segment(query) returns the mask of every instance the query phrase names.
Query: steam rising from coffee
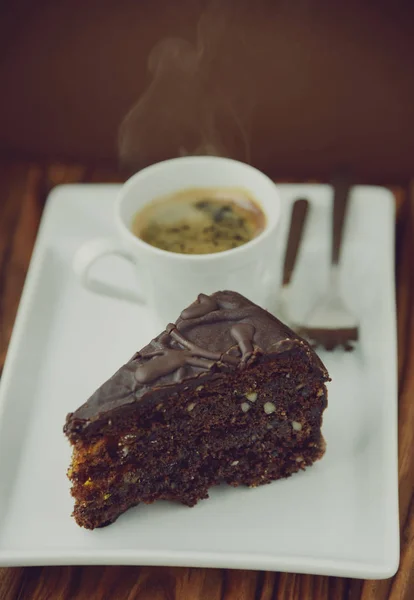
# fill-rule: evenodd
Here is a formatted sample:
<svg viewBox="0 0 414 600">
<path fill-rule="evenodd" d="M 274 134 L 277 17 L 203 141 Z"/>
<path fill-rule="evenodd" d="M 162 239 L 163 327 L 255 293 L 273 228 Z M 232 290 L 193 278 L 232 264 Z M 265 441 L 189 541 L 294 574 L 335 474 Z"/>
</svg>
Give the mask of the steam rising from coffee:
<svg viewBox="0 0 414 600">
<path fill-rule="evenodd" d="M 198 23 L 196 44 L 182 38 L 172 37 L 162 40 L 153 47 L 148 60 L 148 68 L 152 78 L 150 85 L 122 122 L 119 133 L 119 155 L 122 166 L 132 170 L 137 170 L 158 160 L 185 155 L 206 155 L 229 156 L 250 162 L 248 124 L 252 105 L 246 73 L 246 63 L 249 53 L 245 28 L 246 19 L 242 16 L 248 5 L 242 0 L 236 3 L 224 0 L 214 0 L 203 13 Z"/>
</svg>

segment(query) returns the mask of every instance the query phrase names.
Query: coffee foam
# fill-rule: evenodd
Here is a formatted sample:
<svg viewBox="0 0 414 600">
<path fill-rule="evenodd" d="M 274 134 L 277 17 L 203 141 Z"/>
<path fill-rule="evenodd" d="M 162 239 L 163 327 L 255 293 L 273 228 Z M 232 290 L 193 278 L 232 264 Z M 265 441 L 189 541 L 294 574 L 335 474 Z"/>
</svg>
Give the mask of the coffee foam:
<svg viewBox="0 0 414 600">
<path fill-rule="evenodd" d="M 266 220 L 264 214 L 252 197 L 245 191 L 233 188 L 195 188 L 180 191 L 153 201 L 137 213 L 132 224 L 133 233 L 148 243 L 161 249 L 173 252 L 196 254 L 213 253 L 231 249 L 246 243 L 255 237 L 263 230 Z"/>
</svg>

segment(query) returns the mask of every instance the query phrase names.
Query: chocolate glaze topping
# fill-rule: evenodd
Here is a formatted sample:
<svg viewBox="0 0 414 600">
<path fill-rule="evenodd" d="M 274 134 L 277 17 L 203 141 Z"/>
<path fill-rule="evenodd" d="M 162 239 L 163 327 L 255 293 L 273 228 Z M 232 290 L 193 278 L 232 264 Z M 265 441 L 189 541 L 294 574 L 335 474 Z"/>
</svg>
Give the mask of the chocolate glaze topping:
<svg viewBox="0 0 414 600">
<path fill-rule="evenodd" d="M 198 301 L 194 303 L 190 306 L 182 311 L 180 318 L 183 319 L 190 319 L 203 316 L 215 310 L 219 310 L 219 306 L 213 296 L 208 296 L 204 294 L 199 294 Z"/>
<path fill-rule="evenodd" d="M 239 364 L 240 360 L 233 356 L 227 356 L 218 352 L 212 352 L 193 343 L 180 334 L 175 325 L 169 324 L 166 329 L 167 336 L 160 339 L 161 349 L 156 351 L 147 353 L 143 352 L 140 356 L 143 361 L 136 369 L 135 376 L 139 383 L 150 383 L 166 375 L 176 372 L 180 375 L 174 379 L 181 382 L 185 377 L 185 366 L 199 367 L 206 370 L 211 369 L 215 362 Z M 182 348 L 178 349 L 169 346 L 170 340 L 176 341 Z"/>
<path fill-rule="evenodd" d="M 249 358 L 253 355 L 254 351 L 253 341 L 254 339 L 255 327 L 248 323 L 238 323 L 240 324 L 233 325 L 230 330 L 231 337 L 237 342 L 241 353 L 240 360 L 240 367 L 243 367 L 247 362 Z"/>
<path fill-rule="evenodd" d="M 147 346 L 137 353 L 91 396 L 89 400 L 74 412 L 67 416 L 65 431 L 69 437 L 75 437 L 81 432 L 93 434 L 101 423 L 114 415 L 139 403 L 143 408 L 159 401 L 160 397 L 182 386 L 197 385 L 208 378 L 216 378 L 229 371 L 247 368 L 262 356 L 271 356 L 297 348 L 303 351 L 314 368 L 320 371 L 322 377 L 328 379 L 327 371 L 318 357 L 306 342 L 269 313 L 235 292 L 223 291 L 209 296 L 201 293 L 195 302 L 183 311 L 175 324 L 169 324 L 164 331 Z"/>
</svg>

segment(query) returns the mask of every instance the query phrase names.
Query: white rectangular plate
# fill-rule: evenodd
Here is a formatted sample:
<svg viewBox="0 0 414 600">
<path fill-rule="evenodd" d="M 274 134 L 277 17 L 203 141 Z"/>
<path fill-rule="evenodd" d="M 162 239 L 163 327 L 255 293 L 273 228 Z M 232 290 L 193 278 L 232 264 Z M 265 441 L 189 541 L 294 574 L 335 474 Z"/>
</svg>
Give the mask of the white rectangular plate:
<svg viewBox="0 0 414 600">
<path fill-rule="evenodd" d="M 78 527 L 70 516 L 73 504 L 65 473 L 70 461 L 70 447 L 61 430 L 67 413 L 77 408 L 109 376 L 157 333 L 149 310 L 94 295 L 82 289 L 72 272 L 71 261 L 78 246 L 90 238 L 114 234 L 110 216 L 118 185 L 69 185 L 56 188 L 49 197 L 24 290 L 2 378 L 0 393 L 0 565 L 111 564 L 175 565 L 276 570 L 370 578 L 390 577 L 397 570 L 399 555 L 397 452 L 396 316 L 394 296 L 394 202 L 390 191 L 374 187 L 356 187 L 353 192 L 346 232 L 341 276 L 344 296 L 361 322 L 361 343 L 354 352 L 320 352 L 332 376 L 323 428 L 327 443 L 326 456 L 307 471 L 256 489 L 221 487 L 211 490 L 211 498 L 190 509 L 167 501 L 131 509 L 110 527 L 89 532 Z M 285 208 L 278 246 L 275 250 L 275 269 L 279 277 L 290 203 L 297 197 L 308 197 L 313 204 L 294 284 L 293 304 L 297 317 L 308 308 L 327 283 L 331 188 L 320 185 L 279 185 Z M 100 263 L 98 276 L 134 283 L 127 265 L 109 260 Z"/>
</svg>

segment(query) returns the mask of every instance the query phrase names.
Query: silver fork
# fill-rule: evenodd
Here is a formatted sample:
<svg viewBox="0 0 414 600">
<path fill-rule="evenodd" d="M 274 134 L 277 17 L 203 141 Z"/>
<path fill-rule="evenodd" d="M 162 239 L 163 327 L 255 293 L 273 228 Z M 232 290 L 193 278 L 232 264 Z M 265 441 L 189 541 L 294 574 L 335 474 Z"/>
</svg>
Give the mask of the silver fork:
<svg viewBox="0 0 414 600">
<path fill-rule="evenodd" d="M 346 305 L 341 295 L 339 281 L 340 259 L 344 226 L 347 210 L 351 186 L 349 173 L 342 171 L 332 178 L 333 193 L 332 245 L 330 274 L 328 290 L 318 301 L 305 318 L 303 323 L 298 327 L 298 332 L 316 346 L 320 345 L 331 351 L 336 347 L 341 346 L 346 350 L 353 350 L 353 342 L 358 341 L 359 324 L 358 319 Z"/>
<path fill-rule="evenodd" d="M 292 207 L 283 268 L 282 285 L 279 291 L 277 308 L 275 312 L 275 316 L 294 330 L 296 326 L 291 317 L 289 309 L 290 285 L 295 266 L 309 210 L 309 201 L 306 199 L 299 199 L 294 202 Z"/>
</svg>

